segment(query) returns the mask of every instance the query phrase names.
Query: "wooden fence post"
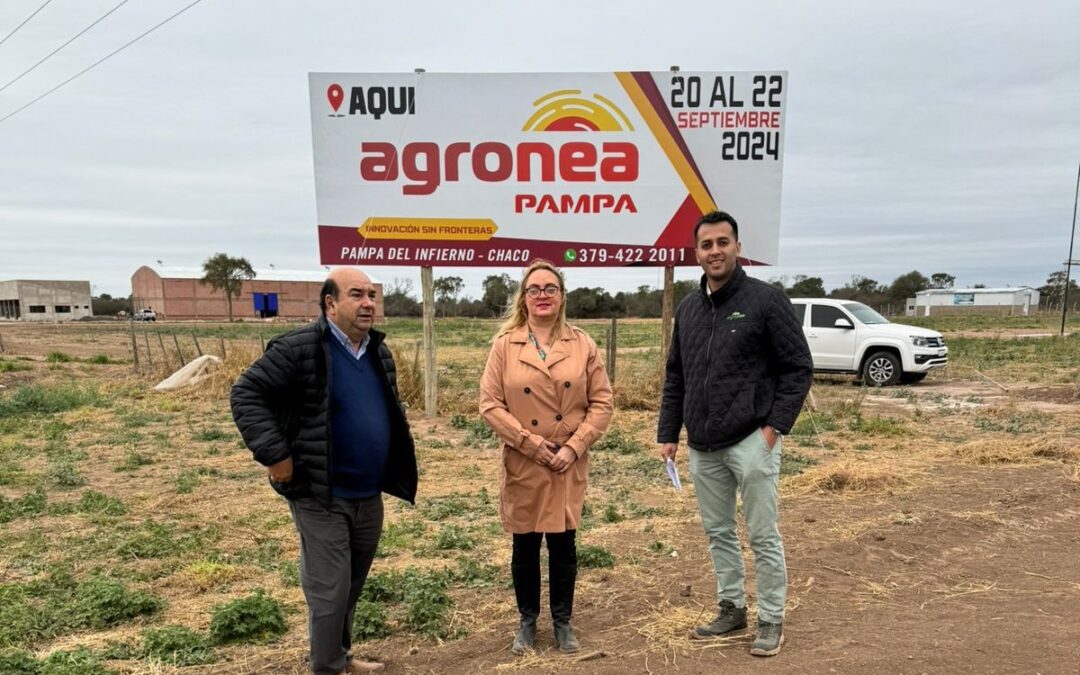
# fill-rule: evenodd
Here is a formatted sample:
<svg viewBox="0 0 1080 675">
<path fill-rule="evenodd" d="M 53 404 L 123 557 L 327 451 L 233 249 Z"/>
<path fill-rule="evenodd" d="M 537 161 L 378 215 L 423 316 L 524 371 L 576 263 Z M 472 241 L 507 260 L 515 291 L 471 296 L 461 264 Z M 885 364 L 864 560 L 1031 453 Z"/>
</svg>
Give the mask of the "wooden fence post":
<svg viewBox="0 0 1080 675">
<path fill-rule="evenodd" d="M 173 333 L 174 342 L 175 346 L 177 352 L 181 367 L 186 366 L 186 361 L 178 341 L 177 334 Z"/>
<path fill-rule="evenodd" d="M 145 346 L 147 350 L 147 361 L 149 366 L 153 366 L 153 361 L 152 354 L 148 337 L 148 332 L 144 330 L 144 340 Z"/>
<path fill-rule="evenodd" d="M 425 415 L 429 418 L 437 417 L 437 387 L 436 354 L 434 323 L 434 309 L 433 270 L 431 266 L 422 266 L 421 271 L 423 314 L 423 345 L 425 357 L 424 364 L 424 387 Z"/>
<path fill-rule="evenodd" d="M 610 383 L 614 384 L 616 377 L 617 339 L 617 317 L 612 317 L 609 331 L 607 347 L 607 371 Z"/>
<path fill-rule="evenodd" d="M 133 315 L 129 321 L 131 344 L 133 355 L 133 367 L 136 372 L 139 372 L 139 357 L 137 344 L 134 325 L 134 318 Z"/>
</svg>

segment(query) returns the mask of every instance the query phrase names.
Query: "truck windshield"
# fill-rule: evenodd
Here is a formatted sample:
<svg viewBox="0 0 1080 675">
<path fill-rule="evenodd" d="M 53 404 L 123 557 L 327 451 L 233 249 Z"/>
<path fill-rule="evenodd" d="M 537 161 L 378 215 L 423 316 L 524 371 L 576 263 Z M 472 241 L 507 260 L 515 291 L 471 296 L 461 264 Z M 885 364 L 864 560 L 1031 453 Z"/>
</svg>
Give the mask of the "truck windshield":
<svg viewBox="0 0 1080 675">
<path fill-rule="evenodd" d="M 861 322 L 868 325 L 889 323 L 889 321 L 871 308 L 861 303 L 853 302 L 848 303 L 843 303 L 843 307 L 851 313 Z"/>
</svg>

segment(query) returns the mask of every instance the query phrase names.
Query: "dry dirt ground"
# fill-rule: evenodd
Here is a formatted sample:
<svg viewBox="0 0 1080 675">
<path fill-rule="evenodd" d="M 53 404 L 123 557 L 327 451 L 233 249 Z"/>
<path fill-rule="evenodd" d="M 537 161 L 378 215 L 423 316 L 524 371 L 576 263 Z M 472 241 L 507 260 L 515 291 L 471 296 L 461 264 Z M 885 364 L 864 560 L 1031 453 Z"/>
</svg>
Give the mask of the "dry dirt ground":
<svg viewBox="0 0 1080 675">
<path fill-rule="evenodd" d="M 817 380 L 806 430 L 785 440 L 785 452 L 816 463 L 782 482 L 781 527 L 790 568 L 785 647 L 779 656 L 765 661 L 748 655 L 752 631 L 706 644 L 688 640 L 688 629 L 715 613 L 715 586 L 682 450 L 679 467 L 688 489 L 680 494 L 665 486 L 658 461 L 655 478 L 637 484 L 626 458 L 594 454 L 594 503 L 656 507 L 658 515 L 596 525 L 580 538 L 610 550 L 618 561 L 614 568 L 581 571 L 574 619 L 584 650 L 576 659 L 555 654 L 549 624 L 542 623 L 537 652 L 519 659 L 508 654 L 514 619 L 512 592 L 504 583 L 481 589 L 455 589 L 454 620 L 468 628 L 467 638 L 439 642 L 406 631 L 356 646 L 356 652 L 387 661 L 386 673 L 710 673 L 714 672 L 1061 673 L 1080 672 L 1080 408 L 1076 385 L 1004 382 L 1008 391 L 986 380 L 954 380 L 945 375 L 911 387 L 868 391 L 841 380 Z M 282 558 L 295 557 L 296 545 L 284 505 L 269 491 L 241 448 L 212 451 L 191 441 L 191 429 L 229 425 L 221 391 L 159 400 L 139 397 L 131 406 L 171 411 L 175 419 L 156 427 L 169 438 L 170 453 L 184 451 L 229 479 L 205 483 L 189 495 L 169 492 L 175 469 L 163 461 L 129 474 L 111 470 L 127 449 L 94 443 L 114 424 L 103 413 L 83 416 L 100 427 L 74 437 L 96 460 L 84 469 L 89 487 L 122 496 L 138 519 L 149 513 L 221 523 L 225 533 L 216 547 L 239 552 L 265 530 L 282 543 Z M 274 645 L 224 648 L 215 664 L 179 669 L 137 661 L 109 663 L 121 673 L 303 673 L 306 635 L 300 592 L 252 569 L 251 583 L 238 579 L 223 597 L 235 597 L 253 585 L 265 587 L 291 607 L 288 634 Z M 423 471 L 420 490 L 426 498 L 482 488 L 497 493 L 498 450 L 467 446 L 464 431 L 442 418 L 413 420 Z M 84 358 L 100 352 L 123 358 L 125 345 L 92 335 L 58 341 L 47 332 L 2 329 L 9 353 L 33 357 L 34 371 L 0 373 L 0 384 L 10 389 L 30 381 L 65 379 L 128 382 L 130 365 L 45 367 L 42 357 L 56 348 Z M 178 574 L 153 580 L 151 589 L 168 598 L 170 607 L 160 621 L 206 630 L 208 606 L 221 598 L 185 585 Z M 61 541 L 77 527 L 60 517 L 0 526 Z M 654 412 L 619 411 L 617 424 L 652 449 Z M 137 626 L 100 634 L 70 634 L 38 647 L 39 652 L 137 635 Z M 478 555 L 503 567 L 510 557 L 507 537 L 492 533 Z M 403 551 L 375 563 L 374 573 L 427 561 Z M 388 522 L 415 516 L 412 510 L 388 501 Z M 754 602 L 752 556 L 745 550 L 750 602 Z M 604 463 L 624 462 L 614 474 L 604 473 Z M 0 567 L 0 581 L 17 575 Z"/>
</svg>

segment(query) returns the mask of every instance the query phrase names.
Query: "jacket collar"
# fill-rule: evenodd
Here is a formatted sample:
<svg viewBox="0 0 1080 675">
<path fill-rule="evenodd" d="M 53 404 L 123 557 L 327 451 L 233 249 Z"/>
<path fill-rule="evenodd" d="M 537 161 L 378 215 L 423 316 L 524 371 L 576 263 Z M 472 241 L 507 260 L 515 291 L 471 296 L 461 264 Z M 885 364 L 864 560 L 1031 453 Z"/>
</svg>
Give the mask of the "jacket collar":
<svg viewBox="0 0 1080 675">
<path fill-rule="evenodd" d="M 532 345 L 528 338 L 529 330 L 527 326 L 521 326 L 509 332 L 508 339 L 511 343 L 526 344 L 527 348 L 520 349 L 518 360 L 532 366 L 546 373 L 550 367 L 570 356 L 570 348 L 568 343 L 574 339 L 572 330 L 564 324 L 563 334 L 547 352 L 547 357 L 546 361 L 540 358 L 538 351 Z"/>
<path fill-rule="evenodd" d="M 714 292 L 710 292 L 708 286 L 707 275 L 703 274 L 700 280 L 700 293 L 702 298 L 707 301 L 711 302 L 714 306 L 718 306 L 731 297 L 743 283 L 747 276 L 741 264 L 737 263 L 728 282 L 721 288 Z"/>
<path fill-rule="evenodd" d="M 314 324 L 320 336 L 324 339 L 330 332 L 329 322 L 324 313 L 316 320 Z M 385 333 L 372 328 L 368 333 L 370 340 L 368 345 L 368 349 L 375 349 L 385 338 Z"/>
</svg>

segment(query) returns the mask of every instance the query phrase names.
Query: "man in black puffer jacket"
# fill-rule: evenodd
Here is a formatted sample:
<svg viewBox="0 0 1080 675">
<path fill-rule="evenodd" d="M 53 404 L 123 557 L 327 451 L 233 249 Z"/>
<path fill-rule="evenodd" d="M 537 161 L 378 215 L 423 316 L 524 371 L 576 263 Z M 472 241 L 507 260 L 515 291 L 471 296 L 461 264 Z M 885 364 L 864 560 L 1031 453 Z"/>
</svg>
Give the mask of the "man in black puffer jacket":
<svg viewBox="0 0 1080 675">
<path fill-rule="evenodd" d="M 778 653 L 783 640 L 782 624 L 786 594 L 786 563 L 778 527 L 777 493 L 782 435 L 791 431 L 812 382 L 812 361 L 807 343 L 791 303 L 780 290 L 748 276 L 736 260 L 741 251 L 736 220 L 722 211 L 703 215 L 694 230 L 696 256 L 704 271 L 700 291 L 687 296 L 678 307 L 666 370 L 658 430 L 662 459 L 675 459 L 681 429 L 685 424 L 690 452 L 690 468 L 714 565 L 720 613 L 712 623 L 694 628 L 690 637 L 707 640 L 747 626 L 743 563 L 736 528 L 736 495 L 741 494 L 755 567 L 758 605 L 758 633 L 750 653 L 765 657 Z"/>
<path fill-rule="evenodd" d="M 335 675 L 381 669 L 382 664 L 353 660 L 350 653 L 353 612 L 381 537 L 383 518 L 382 491 L 414 504 L 417 485 L 417 469 L 414 444 L 397 392 L 395 364 L 381 332 L 374 330 L 376 288 L 369 278 L 357 269 L 340 268 L 329 274 L 319 298 L 323 314 L 316 322 L 273 339 L 262 356 L 238 379 L 231 392 L 232 412 L 238 428 L 257 461 L 266 466 L 271 486 L 287 499 L 301 542 L 301 583 L 309 609 L 310 666 L 314 673 Z"/>
</svg>

